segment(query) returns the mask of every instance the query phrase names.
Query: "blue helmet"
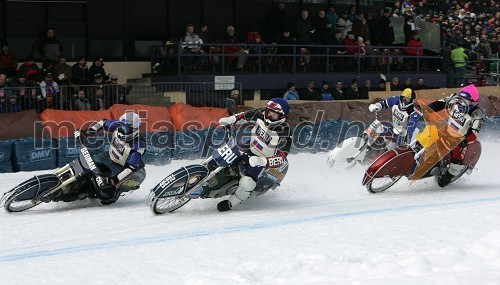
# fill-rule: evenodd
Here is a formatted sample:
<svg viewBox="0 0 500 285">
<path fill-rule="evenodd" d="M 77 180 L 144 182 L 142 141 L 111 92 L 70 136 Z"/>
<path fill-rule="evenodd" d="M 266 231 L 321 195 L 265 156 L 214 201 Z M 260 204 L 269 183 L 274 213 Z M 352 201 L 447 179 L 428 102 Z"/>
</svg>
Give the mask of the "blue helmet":
<svg viewBox="0 0 500 285">
<path fill-rule="evenodd" d="M 287 101 L 281 98 L 273 98 L 266 103 L 265 114 L 265 122 L 269 125 L 278 124 L 284 122 L 288 116 L 289 112 L 289 105 Z"/>
</svg>

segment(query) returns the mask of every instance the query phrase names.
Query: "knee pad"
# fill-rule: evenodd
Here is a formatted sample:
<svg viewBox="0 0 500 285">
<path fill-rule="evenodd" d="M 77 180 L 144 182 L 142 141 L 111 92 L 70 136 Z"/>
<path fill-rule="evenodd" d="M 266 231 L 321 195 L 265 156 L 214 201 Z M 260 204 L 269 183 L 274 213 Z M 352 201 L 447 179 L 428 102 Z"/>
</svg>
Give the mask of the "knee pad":
<svg viewBox="0 0 500 285">
<path fill-rule="evenodd" d="M 448 172 L 452 175 L 454 176 L 458 175 L 464 166 L 460 164 L 454 163 L 453 162 L 449 164 Z"/>
<path fill-rule="evenodd" d="M 231 204 L 231 206 L 234 206 L 249 198 L 250 196 L 252 191 L 254 190 L 256 186 L 256 182 L 250 177 L 246 176 L 242 176 L 240 179 L 239 184 L 234 194 L 228 199 Z"/>
</svg>

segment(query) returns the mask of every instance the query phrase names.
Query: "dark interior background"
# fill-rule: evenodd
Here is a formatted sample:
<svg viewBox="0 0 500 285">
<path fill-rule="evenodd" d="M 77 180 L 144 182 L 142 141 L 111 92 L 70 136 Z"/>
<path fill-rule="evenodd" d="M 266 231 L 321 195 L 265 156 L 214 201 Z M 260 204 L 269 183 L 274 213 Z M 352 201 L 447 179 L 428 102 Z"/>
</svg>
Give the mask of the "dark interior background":
<svg viewBox="0 0 500 285">
<path fill-rule="evenodd" d="M 235 25 L 237 37 L 243 39 L 254 26 L 258 25 L 265 41 L 271 42 L 266 32 L 268 17 L 278 1 L 266 0 L 97 0 L 40 1 L 34 0 L 28 2 L 13 0 L 0 1 L 0 40 L 9 44 L 10 50 L 17 59 L 24 59 L 29 53 L 39 58 L 36 48 L 38 40 L 45 35 L 47 27 L 54 27 L 55 37 L 62 42 L 65 55 L 70 60 L 82 55 L 91 58 L 99 56 L 110 60 L 143 60 L 149 57 L 151 45 L 161 45 L 166 40 L 178 39 L 186 23 L 193 23 L 197 30 L 202 22 L 206 23 L 214 39 L 220 41 L 228 25 Z M 364 4 L 383 6 L 384 1 L 370 0 L 358 1 L 284 0 L 289 23 L 293 23 L 300 15 L 301 9 L 308 9 L 313 19 L 319 10 L 325 9 L 330 2 L 338 6 L 338 10 L 345 9 L 348 3 L 361 2 L 361 9 L 368 9 Z"/>
</svg>

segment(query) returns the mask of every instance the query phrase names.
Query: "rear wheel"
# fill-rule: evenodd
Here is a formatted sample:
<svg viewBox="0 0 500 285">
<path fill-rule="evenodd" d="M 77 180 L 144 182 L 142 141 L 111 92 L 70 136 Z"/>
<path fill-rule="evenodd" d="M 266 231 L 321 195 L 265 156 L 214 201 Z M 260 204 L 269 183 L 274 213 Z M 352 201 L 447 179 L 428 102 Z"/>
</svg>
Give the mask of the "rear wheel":
<svg viewBox="0 0 500 285">
<path fill-rule="evenodd" d="M 373 178 L 367 185 L 367 190 L 371 193 L 378 193 L 382 192 L 386 190 L 392 186 L 397 182 L 398 182 L 402 175 L 397 176 L 393 177 L 388 176 Z"/>
<path fill-rule="evenodd" d="M 189 196 L 185 195 L 181 195 L 179 196 L 160 198 L 152 196 L 150 203 L 150 209 L 156 214 L 163 214 L 168 212 L 172 212 L 180 208 L 190 201 L 190 200 Z"/>
</svg>

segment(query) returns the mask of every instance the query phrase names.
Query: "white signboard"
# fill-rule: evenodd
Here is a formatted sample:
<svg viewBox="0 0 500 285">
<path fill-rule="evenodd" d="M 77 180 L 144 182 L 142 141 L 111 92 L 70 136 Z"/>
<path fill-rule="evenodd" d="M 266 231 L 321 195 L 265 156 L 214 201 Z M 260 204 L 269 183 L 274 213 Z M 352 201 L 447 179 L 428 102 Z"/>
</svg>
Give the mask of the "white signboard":
<svg viewBox="0 0 500 285">
<path fill-rule="evenodd" d="M 235 76 L 214 76 L 214 90 L 232 90 L 234 87 L 235 80 Z"/>
</svg>

